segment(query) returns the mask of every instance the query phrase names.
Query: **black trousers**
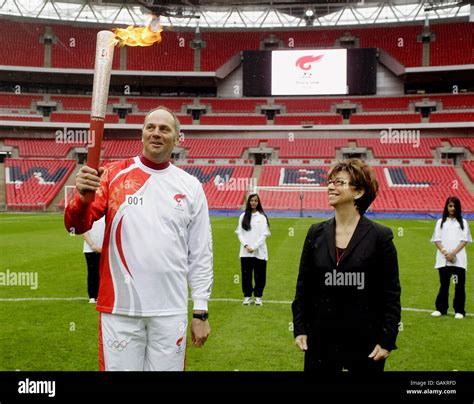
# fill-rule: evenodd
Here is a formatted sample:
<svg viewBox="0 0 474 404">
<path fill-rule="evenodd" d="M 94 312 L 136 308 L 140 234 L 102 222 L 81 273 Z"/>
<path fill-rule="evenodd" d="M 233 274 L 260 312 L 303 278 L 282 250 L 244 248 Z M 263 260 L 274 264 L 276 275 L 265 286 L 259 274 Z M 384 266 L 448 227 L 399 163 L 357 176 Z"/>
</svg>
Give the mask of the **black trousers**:
<svg viewBox="0 0 474 404">
<path fill-rule="evenodd" d="M 242 288 L 244 297 L 251 297 L 253 292 L 254 297 L 262 297 L 266 282 L 266 271 L 267 261 L 258 259 L 254 257 L 241 257 L 242 284 Z M 255 280 L 255 286 L 253 286 L 253 276 Z"/>
<path fill-rule="evenodd" d="M 377 361 L 367 357 L 375 347 L 376 343 L 369 343 L 366 341 L 358 341 L 356 336 L 351 343 L 340 343 L 338 334 L 331 339 L 327 338 L 320 339 L 316 338 L 317 342 L 308 335 L 308 349 L 305 353 L 304 367 L 304 371 L 309 372 L 340 373 L 344 370 L 353 373 L 380 373 L 384 371 L 385 359 Z"/>
<path fill-rule="evenodd" d="M 384 371 L 385 359 L 376 361 L 370 358 L 366 358 L 358 360 L 348 360 L 340 358 L 327 359 L 313 358 L 307 353 L 305 354 L 304 369 L 305 372 L 339 373 L 345 370 L 351 373 L 380 373 Z"/>
<path fill-rule="evenodd" d="M 452 266 L 448 266 L 439 268 L 440 288 L 435 303 L 436 309 L 443 314 L 447 314 L 449 303 L 449 290 L 451 277 L 452 275 L 456 276 L 455 283 L 453 306 L 455 312 L 465 315 L 465 288 L 466 270 L 463 268 Z"/>
<path fill-rule="evenodd" d="M 99 269 L 100 259 L 101 253 L 89 252 L 91 253 L 84 253 L 86 259 L 88 275 L 87 278 L 87 282 L 88 292 L 89 298 L 97 299 L 98 295 L 99 287 Z"/>
</svg>

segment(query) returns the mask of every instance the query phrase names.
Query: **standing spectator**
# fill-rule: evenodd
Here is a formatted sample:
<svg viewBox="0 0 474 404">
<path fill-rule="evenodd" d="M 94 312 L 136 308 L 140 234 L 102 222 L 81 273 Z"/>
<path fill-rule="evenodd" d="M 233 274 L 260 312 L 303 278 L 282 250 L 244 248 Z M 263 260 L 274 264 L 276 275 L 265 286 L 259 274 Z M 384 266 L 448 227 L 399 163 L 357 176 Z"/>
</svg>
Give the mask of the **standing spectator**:
<svg viewBox="0 0 474 404">
<path fill-rule="evenodd" d="M 100 270 L 100 286 L 97 307 L 99 313 L 99 361 L 101 370 L 155 370 L 179 371 L 184 369 L 187 331 L 188 286 L 194 303 L 193 318 L 191 325 L 192 343 L 201 347 L 209 336 L 208 307 L 213 278 L 212 238 L 207 201 L 202 186 L 196 178 L 170 163 L 173 147 L 179 143 L 179 121 L 174 113 L 165 107 L 159 107 L 146 114 L 142 131 L 143 153 L 135 157 L 112 163 L 97 171 L 87 166 L 82 167 L 76 178 L 77 195 L 68 205 L 65 212 L 65 229 L 74 229 L 76 234 L 81 234 L 90 229 L 94 221 L 106 215 L 106 226 Z M 95 200 L 88 204 L 84 198 L 85 191 L 96 191 Z"/>
<path fill-rule="evenodd" d="M 270 236 L 269 223 L 268 218 L 263 209 L 259 196 L 254 193 L 248 196 L 245 212 L 240 215 L 236 233 L 240 242 L 240 254 L 242 278 L 242 288 L 244 296 L 243 305 L 249 305 L 253 293 L 255 300 L 255 305 L 263 305 L 262 298 L 266 282 L 266 271 L 268 256 L 266 242 L 266 238 Z M 255 286 L 253 286 L 253 276 L 255 280 Z"/>
<path fill-rule="evenodd" d="M 99 267 L 105 228 L 105 217 L 103 217 L 94 222 L 91 229 L 83 234 L 84 241 L 83 250 L 86 260 L 88 274 L 87 279 L 89 303 L 96 303 L 98 295 L 100 278 L 99 273 Z"/>
<path fill-rule="evenodd" d="M 455 291 L 453 306 L 455 313 L 455 319 L 463 319 L 465 315 L 465 284 L 467 265 L 467 256 L 465 247 L 468 242 L 472 242 L 470 231 L 468 223 L 462 216 L 461 202 L 456 196 L 447 197 L 443 213 L 442 218 L 437 221 L 431 241 L 436 244 L 437 250 L 435 268 L 439 270 L 440 288 L 435 303 L 436 310 L 430 314 L 434 317 L 438 317 L 447 314 L 448 307 L 449 289 L 451 276 L 454 275 Z"/>
<path fill-rule="evenodd" d="M 295 341 L 298 348 L 305 352 L 304 371 L 341 372 L 344 368 L 350 372 L 374 373 L 383 371 L 385 360 L 396 346 L 401 307 L 397 254 L 393 241 L 393 235 L 391 230 L 366 218 L 364 214 L 377 195 L 378 184 L 372 169 L 359 159 L 350 159 L 339 163 L 328 172 L 328 202 L 335 210 L 335 218 L 311 226 L 306 237 L 301 258 L 295 298 L 292 305 Z"/>
</svg>

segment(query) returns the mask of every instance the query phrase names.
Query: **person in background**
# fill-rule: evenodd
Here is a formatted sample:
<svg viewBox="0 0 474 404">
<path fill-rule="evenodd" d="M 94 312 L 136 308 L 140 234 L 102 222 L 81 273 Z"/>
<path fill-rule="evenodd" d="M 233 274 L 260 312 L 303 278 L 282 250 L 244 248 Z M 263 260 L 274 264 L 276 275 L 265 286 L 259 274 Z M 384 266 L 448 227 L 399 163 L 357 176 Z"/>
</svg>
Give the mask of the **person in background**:
<svg viewBox="0 0 474 404">
<path fill-rule="evenodd" d="M 295 342 L 298 348 L 305 352 L 304 371 L 340 372 L 344 370 L 357 373 L 377 373 L 383 371 L 385 360 L 396 347 L 396 342 L 401 312 L 398 262 L 391 229 L 367 219 L 364 214 L 377 195 L 378 184 L 372 169 L 359 159 L 349 159 L 336 164 L 328 173 L 328 204 L 335 209 L 335 218 L 311 226 L 305 240 L 301 257 L 295 297 L 292 306 Z"/>
<path fill-rule="evenodd" d="M 242 288 L 244 296 L 243 305 L 250 305 L 253 293 L 255 300 L 255 305 L 263 305 L 262 297 L 266 282 L 266 272 L 268 257 L 266 242 L 266 238 L 270 236 L 269 221 L 263 209 L 259 196 L 254 193 L 248 195 L 245 212 L 240 215 L 236 233 L 240 242 L 240 255 L 242 278 Z M 255 281 L 255 285 L 253 285 L 253 276 Z"/>
<path fill-rule="evenodd" d="M 83 250 L 86 260 L 88 274 L 87 279 L 89 303 L 96 303 L 98 295 L 100 278 L 99 271 L 100 260 L 105 228 L 105 217 L 103 217 L 96 221 L 95 221 L 91 229 L 83 234 L 84 241 Z"/>
<path fill-rule="evenodd" d="M 468 223 L 462 216 L 461 202 L 456 196 L 449 196 L 446 201 L 443 213 L 442 218 L 437 221 L 431 241 L 436 245 L 437 249 L 435 268 L 439 270 L 440 288 L 435 303 L 436 310 L 430 314 L 434 317 L 438 317 L 447 314 L 448 307 L 449 289 L 451 276 L 454 275 L 455 291 L 453 306 L 455 313 L 455 319 L 463 319 L 465 315 L 465 283 L 467 267 L 467 256 L 465 247 L 468 242 L 472 242 L 472 239 Z"/>
</svg>

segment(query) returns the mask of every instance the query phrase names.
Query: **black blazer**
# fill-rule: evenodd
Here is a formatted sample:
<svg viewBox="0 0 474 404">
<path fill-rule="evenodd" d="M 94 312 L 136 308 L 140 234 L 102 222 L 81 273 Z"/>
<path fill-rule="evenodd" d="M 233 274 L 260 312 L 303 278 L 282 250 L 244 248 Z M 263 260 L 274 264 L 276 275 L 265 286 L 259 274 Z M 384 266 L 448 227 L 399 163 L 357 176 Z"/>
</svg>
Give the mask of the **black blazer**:
<svg viewBox="0 0 474 404">
<path fill-rule="evenodd" d="M 400 299 L 401 290 L 399 280 L 397 254 L 393 241 L 393 235 L 391 229 L 376 223 L 362 216 L 348 245 L 338 265 L 336 265 L 335 218 L 311 226 L 306 237 L 301 258 L 295 298 L 292 305 L 295 337 L 304 334 L 315 341 L 324 333 L 326 337 L 332 333 L 348 335 L 347 341 L 364 339 L 371 343 L 377 343 L 389 351 L 395 349 L 401 310 Z M 337 286 L 334 275 L 343 271 L 346 280 L 364 280 L 356 284 L 349 282 Z M 338 280 L 344 275 L 340 274 Z"/>
</svg>

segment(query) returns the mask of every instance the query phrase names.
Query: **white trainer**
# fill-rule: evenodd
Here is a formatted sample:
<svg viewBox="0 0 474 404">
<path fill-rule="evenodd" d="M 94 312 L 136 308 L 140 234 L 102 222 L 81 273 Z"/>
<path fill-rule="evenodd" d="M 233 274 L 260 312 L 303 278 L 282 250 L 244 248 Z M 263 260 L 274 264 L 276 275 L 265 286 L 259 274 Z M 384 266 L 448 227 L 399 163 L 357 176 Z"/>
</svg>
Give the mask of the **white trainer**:
<svg viewBox="0 0 474 404">
<path fill-rule="evenodd" d="M 262 306 L 263 302 L 262 303 L 262 298 L 260 297 L 255 297 L 255 305 L 260 306 Z"/>
<path fill-rule="evenodd" d="M 250 305 L 251 301 L 251 297 L 244 297 L 243 303 L 241 304 L 246 305 Z"/>
<path fill-rule="evenodd" d="M 93 304 L 97 303 L 95 298 L 90 298 L 89 301 L 89 303 Z"/>
<path fill-rule="evenodd" d="M 442 315 L 443 314 L 439 311 L 435 311 L 431 313 L 431 316 L 436 317 L 438 317 Z"/>
<path fill-rule="evenodd" d="M 464 317 L 464 315 L 460 313 L 456 313 L 454 318 L 457 319 L 463 319 Z"/>
</svg>

